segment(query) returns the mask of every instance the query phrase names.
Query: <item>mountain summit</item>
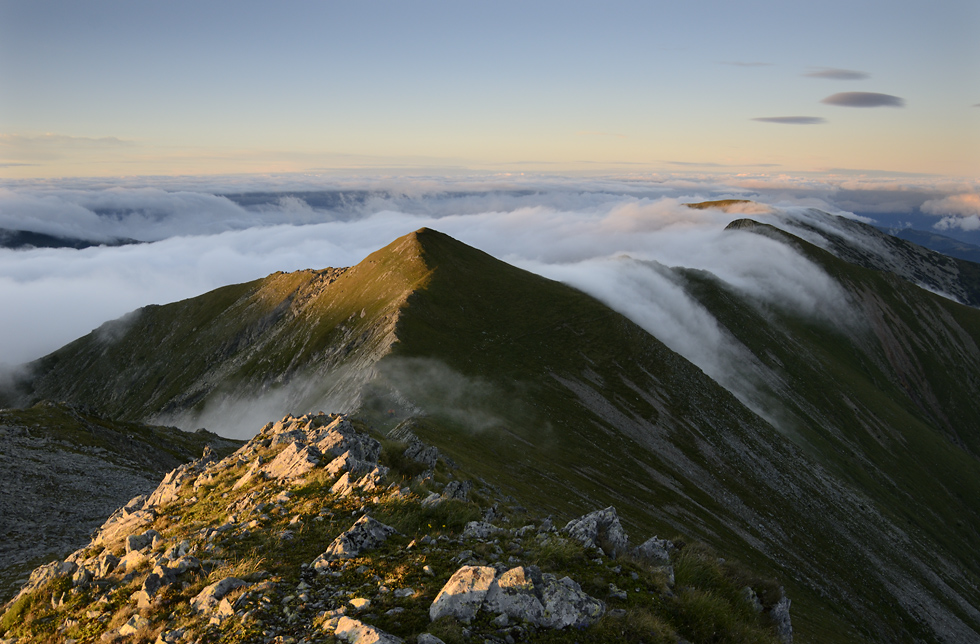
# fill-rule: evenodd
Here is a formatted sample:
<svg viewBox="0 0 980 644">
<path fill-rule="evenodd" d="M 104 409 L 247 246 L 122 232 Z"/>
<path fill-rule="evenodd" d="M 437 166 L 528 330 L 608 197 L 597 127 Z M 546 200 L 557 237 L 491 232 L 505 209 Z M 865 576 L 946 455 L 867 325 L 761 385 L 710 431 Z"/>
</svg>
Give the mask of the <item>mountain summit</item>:
<svg viewBox="0 0 980 644">
<path fill-rule="evenodd" d="M 821 268 L 839 288 L 850 314 L 842 323 L 794 310 L 767 307 L 706 272 L 662 267 L 718 321 L 720 332 L 740 352 L 755 398 L 738 397 L 627 318 L 575 288 L 518 269 L 436 231 L 422 229 L 398 239 L 351 268 L 281 273 L 169 305 L 148 307 L 108 324 L 31 365 L 32 375 L 21 385 L 21 402 L 41 397 L 86 403 L 118 418 L 164 420 L 240 434 L 254 427 L 254 419 L 321 410 L 356 412 L 380 433 L 405 428 L 523 506 L 565 521 L 599 507 L 616 506 L 625 525 L 638 534 L 681 534 L 710 544 L 784 584 L 793 605 L 797 642 L 975 641 L 980 630 L 980 573 L 973 546 L 980 538 L 980 414 L 976 409 L 980 312 L 922 290 L 900 276 L 853 263 L 797 236 L 746 222 L 725 234 L 773 236 Z"/>
</svg>

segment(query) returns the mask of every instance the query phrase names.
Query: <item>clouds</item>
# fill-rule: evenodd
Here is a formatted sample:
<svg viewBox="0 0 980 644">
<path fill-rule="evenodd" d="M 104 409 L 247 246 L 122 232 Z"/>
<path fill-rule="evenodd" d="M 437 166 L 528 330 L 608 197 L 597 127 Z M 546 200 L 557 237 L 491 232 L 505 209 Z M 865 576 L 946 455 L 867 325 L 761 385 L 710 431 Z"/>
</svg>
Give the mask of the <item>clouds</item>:
<svg viewBox="0 0 980 644">
<path fill-rule="evenodd" d="M 754 121 L 771 123 L 795 125 L 807 125 L 822 124 L 826 123 L 826 119 L 821 117 L 805 116 L 782 116 L 778 117 L 759 117 L 750 119 Z"/>
<path fill-rule="evenodd" d="M 806 77 L 836 80 L 862 80 L 870 78 L 870 74 L 859 71 L 844 69 L 823 67 L 803 74 Z"/>
<path fill-rule="evenodd" d="M 827 97 L 821 101 L 821 103 L 838 106 L 863 108 L 886 107 L 905 107 L 905 100 L 896 96 L 885 94 L 869 92 L 840 92 Z"/>
<path fill-rule="evenodd" d="M 945 197 L 941 199 L 935 199 L 929 200 L 922 204 L 921 210 L 928 214 L 943 216 L 933 227 L 939 230 L 948 231 L 954 229 L 959 229 L 965 231 L 975 231 L 980 230 L 980 193 L 964 193 Z"/>
</svg>

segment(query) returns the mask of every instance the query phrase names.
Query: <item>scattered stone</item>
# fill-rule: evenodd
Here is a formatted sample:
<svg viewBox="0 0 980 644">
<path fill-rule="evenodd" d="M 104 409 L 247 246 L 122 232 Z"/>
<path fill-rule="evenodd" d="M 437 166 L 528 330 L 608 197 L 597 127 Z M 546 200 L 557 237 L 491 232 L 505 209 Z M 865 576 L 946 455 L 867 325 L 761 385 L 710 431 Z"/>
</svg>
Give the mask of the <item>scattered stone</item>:
<svg viewBox="0 0 980 644">
<path fill-rule="evenodd" d="M 466 500 L 469 492 L 472 488 L 472 481 L 459 481 L 453 480 L 448 483 L 443 491 L 442 496 L 446 499 L 451 499 Z"/>
</svg>

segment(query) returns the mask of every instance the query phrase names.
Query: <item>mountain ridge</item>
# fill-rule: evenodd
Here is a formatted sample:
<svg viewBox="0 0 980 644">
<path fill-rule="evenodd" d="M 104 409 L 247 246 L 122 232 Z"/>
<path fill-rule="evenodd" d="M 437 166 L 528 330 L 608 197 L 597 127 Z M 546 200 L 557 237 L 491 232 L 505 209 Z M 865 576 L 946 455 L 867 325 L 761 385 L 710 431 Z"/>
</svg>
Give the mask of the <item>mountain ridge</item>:
<svg viewBox="0 0 980 644">
<path fill-rule="evenodd" d="M 977 459 L 951 441 L 909 396 L 892 382 L 885 347 L 899 348 L 905 362 L 928 364 L 921 377 L 949 386 L 956 397 L 954 427 L 974 435 L 977 421 L 965 405 L 973 391 L 950 376 L 964 362 L 953 340 L 932 338 L 929 346 L 907 347 L 919 311 L 932 320 L 961 322 L 960 341 L 978 339 L 977 311 L 910 287 L 904 281 L 846 262 L 786 232 L 777 232 L 837 279 L 847 280 L 884 326 L 868 350 L 865 337 L 793 313 L 762 309 L 711 275 L 675 268 L 676 274 L 735 339 L 750 350 L 774 399 L 784 398 L 789 426 L 770 425 L 692 364 L 638 326 L 582 292 L 510 266 L 437 232 L 422 230 L 393 242 L 324 286 L 324 298 L 289 297 L 316 282 L 313 272 L 277 275 L 215 295 L 236 313 L 221 319 L 218 304 L 206 296 L 146 313 L 165 329 L 184 312 L 196 305 L 212 319 L 237 322 L 214 335 L 220 348 L 207 354 L 248 383 L 249 374 L 269 373 L 288 389 L 286 374 L 303 374 L 300 356 L 323 359 L 325 365 L 309 391 L 358 390 L 348 398 L 381 433 L 410 418 L 421 438 L 526 505 L 564 517 L 611 504 L 620 508 L 624 524 L 642 532 L 687 534 L 727 550 L 763 572 L 782 578 L 799 609 L 793 619 L 801 641 L 971 641 L 978 629 L 977 571 L 970 544 L 980 525 Z M 99 361 L 91 338 L 58 354 L 58 378 L 86 377 L 70 371 L 73 351 Z M 920 453 L 948 466 L 907 468 Z M 184 349 L 154 342 L 146 351 L 179 356 Z M 241 327 L 289 337 L 291 341 L 254 338 Z"/>
</svg>

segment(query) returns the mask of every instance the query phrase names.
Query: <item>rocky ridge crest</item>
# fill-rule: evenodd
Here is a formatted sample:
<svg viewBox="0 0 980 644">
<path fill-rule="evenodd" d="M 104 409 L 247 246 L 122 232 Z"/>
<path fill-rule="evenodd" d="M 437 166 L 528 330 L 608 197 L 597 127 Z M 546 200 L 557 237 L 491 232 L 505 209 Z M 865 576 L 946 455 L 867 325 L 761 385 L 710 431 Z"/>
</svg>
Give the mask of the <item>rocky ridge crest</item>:
<svg viewBox="0 0 980 644">
<path fill-rule="evenodd" d="M 616 641 L 639 628 L 649 638 L 698 640 L 704 628 L 726 628 L 757 641 L 792 641 L 788 601 L 775 583 L 760 579 L 693 544 L 653 538 L 634 548 L 613 507 L 572 520 L 560 531 L 550 518 L 538 517 L 486 482 L 469 480 L 448 465 L 440 453 L 412 436 L 401 443 L 369 436 L 364 426 L 343 415 L 315 414 L 268 423 L 253 439 L 224 459 L 212 453 L 172 470 L 150 494 L 137 496 L 107 520 L 84 549 L 37 569 L 0 618 L 0 636 L 7 642 L 41 641 L 56 636 L 72 642 L 142 641 L 169 644 L 180 642 L 400 642 L 529 641 L 547 633 L 554 642 L 585 629 L 593 641 Z M 710 623 L 697 609 L 709 600 L 724 622 Z"/>
</svg>

